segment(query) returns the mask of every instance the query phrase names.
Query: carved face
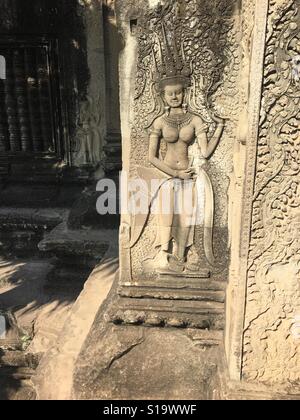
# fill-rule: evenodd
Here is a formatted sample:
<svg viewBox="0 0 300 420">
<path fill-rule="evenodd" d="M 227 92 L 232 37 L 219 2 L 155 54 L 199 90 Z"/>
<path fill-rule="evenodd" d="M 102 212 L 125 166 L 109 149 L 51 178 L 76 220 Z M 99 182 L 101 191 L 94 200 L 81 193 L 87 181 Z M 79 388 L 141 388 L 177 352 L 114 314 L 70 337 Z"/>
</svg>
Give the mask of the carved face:
<svg viewBox="0 0 300 420">
<path fill-rule="evenodd" d="M 168 106 L 172 108 L 178 108 L 182 106 L 184 95 L 184 89 L 183 85 L 178 83 L 179 84 L 166 85 L 164 91 L 164 98 Z"/>
</svg>

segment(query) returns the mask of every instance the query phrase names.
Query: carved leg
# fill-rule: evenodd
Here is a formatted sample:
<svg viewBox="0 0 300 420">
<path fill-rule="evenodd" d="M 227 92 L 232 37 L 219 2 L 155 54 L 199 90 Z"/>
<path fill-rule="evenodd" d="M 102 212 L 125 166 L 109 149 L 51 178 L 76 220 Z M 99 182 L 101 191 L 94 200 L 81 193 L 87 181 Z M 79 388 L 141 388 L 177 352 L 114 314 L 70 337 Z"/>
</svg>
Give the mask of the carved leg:
<svg viewBox="0 0 300 420">
<path fill-rule="evenodd" d="M 185 260 L 185 256 L 186 246 L 181 244 L 178 244 L 176 247 L 175 255 L 181 260 Z"/>
<path fill-rule="evenodd" d="M 172 234 L 175 240 L 174 250 L 173 254 L 179 258 L 180 259 L 184 259 L 185 257 L 187 248 L 192 245 L 190 242 L 191 231 L 191 227 L 174 227 L 173 230 Z"/>
</svg>

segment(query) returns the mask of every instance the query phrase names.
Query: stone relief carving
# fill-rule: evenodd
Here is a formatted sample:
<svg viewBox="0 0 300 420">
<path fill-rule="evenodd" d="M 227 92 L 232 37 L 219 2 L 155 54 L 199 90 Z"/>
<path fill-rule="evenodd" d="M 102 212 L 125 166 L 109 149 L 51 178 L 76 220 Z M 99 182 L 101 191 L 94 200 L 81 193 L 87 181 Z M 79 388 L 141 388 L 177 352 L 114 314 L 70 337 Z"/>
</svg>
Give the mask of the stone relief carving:
<svg viewBox="0 0 300 420">
<path fill-rule="evenodd" d="M 79 123 L 77 133 L 77 137 L 78 151 L 75 159 L 75 163 L 81 165 L 97 165 L 101 160 L 103 148 L 102 123 L 101 103 L 100 96 L 96 99 L 88 96 L 86 100 L 80 104 L 80 108 Z"/>
<path fill-rule="evenodd" d="M 156 199 L 159 210 L 155 220 L 157 226 L 155 247 L 159 248 L 159 253 L 155 258 L 148 260 L 144 267 L 155 269 L 168 273 L 177 272 L 186 275 L 193 271 L 192 267 L 186 265 L 186 251 L 194 244 L 194 229 L 199 206 L 203 210 L 204 234 L 204 249 L 207 260 L 213 265 L 214 261 L 212 245 L 212 238 L 214 201 L 212 184 L 204 168 L 208 159 L 217 147 L 223 131 L 224 121 L 217 116 L 209 115 L 206 109 L 207 119 L 215 123 L 215 130 L 209 140 L 207 133 L 210 127 L 205 120 L 199 116 L 190 112 L 188 104 L 183 101 L 190 82 L 190 76 L 191 70 L 184 61 L 183 54 L 179 52 L 178 45 L 175 40 L 176 33 L 168 33 L 165 27 L 165 21 L 161 20 L 161 28 L 163 41 L 152 47 L 155 64 L 156 87 L 163 102 L 165 110 L 164 114 L 155 119 L 151 127 L 149 139 L 149 160 L 154 168 L 137 168 L 140 176 L 150 182 L 155 179 L 160 180 L 158 187 L 151 192 Z M 135 246 L 149 215 L 145 214 L 145 221 L 133 226 L 131 246 Z M 184 204 L 177 213 L 175 207 L 182 197 L 193 205 L 189 214 Z M 158 152 L 161 146 L 164 141 L 164 156 Z M 154 50 L 156 46 L 159 52 L 159 65 Z M 164 212 L 163 204 L 168 205 L 168 211 Z M 164 204 L 164 199 L 168 193 L 168 202 Z M 199 267 L 195 266 L 194 271 L 198 271 Z M 151 207 L 155 202 L 151 200 Z M 193 152 L 189 151 L 193 147 Z"/>
<path fill-rule="evenodd" d="M 137 230 L 133 222 L 131 232 L 132 275 L 145 273 L 145 259 L 149 256 L 147 270 L 155 267 L 189 274 L 190 268 L 200 271 L 199 259 L 205 260 L 208 268 L 214 264 L 211 233 L 213 221 L 213 199 L 212 184 L 217 194 L 224 188 L 219 179 L 214 185 L 214 181 L 218 176 L 215 170 L 211 170 L 205 161 L 213 152 L 219 143 L 223 130 L 223 119 L 231 118 L 226 124 L 233 139 L 233 126 L 239 118 L 237 110 L 236 95 L 236 81 L 239 71 L 239 59 L 233 26 L 234 1 L 219 2 L 188 0 L 189 1 L 163 2 L 139 19 L 136 31 L 138 44 L 137 75 L 131 141 L 131 177 L 144 177 L 156 168 L 156 173 L 161 172 L 160 178 L 168 178 L 173 183 L 178 168 L 171 162 L 171 171 L 166 168 L 163 159 L 170 159 L 170 142 L 165 141 L 166 137 L 189 131 L 188 148 L 178 157 L 187 163 L 183 169 L 197 167 L 198 178 L 202 176 L 202 184 L 207 195 L 206 203 L 210 205 L 206 218 L 210 219 L 207 231 L 196 228 L 195 233 L 189 228 L 184 234 L 182 229 L 175 233 L 170 224 L 172 219 L 163 221 L 151 215 L 146 222 L 137 221 Z M 174 80 L 170 86 L 164 86 L 163 93 L 157 89 L 158 81 L 156 76 L 160 73 L 161 57 L 167 57 L 166 48 L 171 51 L 177 73 L 179 61 L 184 63 L 180 70 L 191 83 L 182 82 L 177 84 L 178 101 L 174 115 L 171 103 L 167 104 L 165 91 L 175 87 Z M 198 132 L 202 138 L 203 144 L 209 145 L 210 151 L 204 157 L 196 141 L 192 146 Z M 182 177 L 190 178 L 192 174 L 181 172 Z M 187 248 L 189 251 L 187 261 L 185 260 Z M 184 238 L 180 244 L 179 236 Z M 214 179 L 210 180 L 210 171 Z M 157 146 L 157 153 L 153 152 Z M 160 241 L 157 235 L 159 230 Z M 168 254 L 161 258 L 163 253 Z M 147 248 L 146 258 L 144 252 Z"/>
<path fill-rule="evenodd" d="M 77 0 L 76 14 L 82 24 L 85 28 L 85 40 L 74 40 L 74 47 L 82 53 L 86 53 L 86 62 L 89 72 L 86 78 L 85 85 L 80 88 L 76 86 L 80 93 L 84 87 L 84 95 L 79 95 L 82 99 L 79 104 L 78 119 L 73 147 L 75 164 L 79 166 L 84 165 L 89 165 L 96 166 L 103 163 L 104 156 L 105 130 L 105 110 L 103 103 L 106 94 L 105 87 L 105 70 L 103 29 L 99 22 L 103 19 L 102 14 L 102 3 L 97 0 Z M 84 51 L 83 46 L 86 42 L 86 51 Z M 83 83 L 81 75 L 80 83 Z"/>
<path fill-rule="evenodd" d="M 241 59 L 241 63 L 239 77 L 239 95 L 238 95 L 240 107 L 239 112 L 239 120 L 234 148 L 233 170 L 230 177 L 230 185 L 228 193 L 229 199 L 229 239 L 232 249 L 232 255 L 239 252 L 240 232 L 241 228 L 240 223 L 237 223 L 239 213 L 241 208 L 237 209 L 237 203 L 242 204 L 243 184 L 245 172 L 244 169 L 244 163 L 248 131 L 248 115 L 249 111 L 248 107 L 249 93 L 249 79 L 251 59 L 251 42 L 253 37 L 253 33 L 255 17 L 255 2 L 251 0 L 243 0 L 242 4 L 241 41 L 240 49 Z M 232 258 L 231 265 L 231 277 L 238 276 L 238 269 L 235 264 L 238 263 L 238 258 Z M 240 201 L 236 199 L 240 196 Z"/>
<path fill-rule="evenodd" d="M 244 334 L 243 377 L 248 380 L 256 380 L 267 383 L 287 383 L 300 385 L 300 345 L 299 336 L 294 333 L 300 309 L 300 243 L 299 238 L 300 206 L 299 193 L 300 172 L 299 143 L 300 121 L 299 105 L 300 95 L 297 80 L 297 65 L 300 48 L 300 0 L 277 0 L 270 2 L 266 45 L 263 92 L 258 144 L 257 165 L 253 203 L 252 226 L 249 256 L 245 329 Z"/>
</svg>

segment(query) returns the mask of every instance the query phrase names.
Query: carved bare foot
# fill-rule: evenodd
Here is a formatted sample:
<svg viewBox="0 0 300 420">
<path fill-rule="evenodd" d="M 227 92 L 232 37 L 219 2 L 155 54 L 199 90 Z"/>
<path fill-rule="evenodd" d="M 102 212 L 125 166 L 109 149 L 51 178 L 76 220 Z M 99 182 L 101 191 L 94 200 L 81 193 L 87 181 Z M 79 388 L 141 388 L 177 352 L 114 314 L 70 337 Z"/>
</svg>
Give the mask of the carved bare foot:
<svg viewBox="0 0 300 420">
<path fill-rule="evenodd" d="M 182 273 L 185 269 L 185 259 L 183 258 L 179 258 L 179 257 L 175 255 L 171 255 L 168 260 L 169 264 L 169 269 L 174 272 L 178 273 Z"/>
<path fill-rule="evenodd" d="M 145 259 L 143 263 L 144 267 L 147 271 L 150 270 L 156 270 L 161 268 L 166 269 L 168 268 L 168 256 L 171 255 L 167 252 L 165 251 L 161 251 L 153 258 L 149 258 Z"/>
<path fill-rule="evenodd" d="M 199 271 L 199 264 L 195 263 L 190 263 L 192 262 L 186 264 L 186 270 L 187 272 L 191 272 L 193 273 Z"/>
</svg>

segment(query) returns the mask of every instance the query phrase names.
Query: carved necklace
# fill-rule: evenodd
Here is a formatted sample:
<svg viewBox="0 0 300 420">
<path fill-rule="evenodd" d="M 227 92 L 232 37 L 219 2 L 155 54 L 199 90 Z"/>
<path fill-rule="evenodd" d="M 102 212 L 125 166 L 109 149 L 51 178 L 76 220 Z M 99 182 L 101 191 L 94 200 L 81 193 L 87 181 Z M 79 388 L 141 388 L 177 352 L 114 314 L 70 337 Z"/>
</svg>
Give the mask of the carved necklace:
<svg viewBox="0 0 300 420">
<path fill-rule="evenodd" d="M 181 114 L 165 115 L 164 114 L 163 119 L 166 123 L 168 125 L 173 128 L 177 129 L 178 131 L 182 128 L 188 125 L 192 120 L 192 115 L 188 113 L 186 114 Z"/>
</svg>

